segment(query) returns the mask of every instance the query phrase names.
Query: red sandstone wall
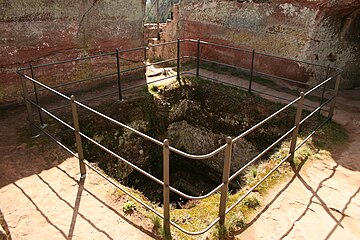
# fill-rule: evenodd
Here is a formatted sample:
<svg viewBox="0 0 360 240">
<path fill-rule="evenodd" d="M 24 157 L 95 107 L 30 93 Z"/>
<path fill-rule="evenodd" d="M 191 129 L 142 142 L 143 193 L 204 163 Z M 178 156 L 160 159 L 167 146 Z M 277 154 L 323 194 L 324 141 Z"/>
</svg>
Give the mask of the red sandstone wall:
<svg viewBox="0 0 360 240">
<path fill-rule="evenodd" d="M 250 1 L 210 0 L 206 1 L 182 0 L 180 5 L 175 7 L 175 19 L 171 24 L 172 28 L 176 27 L 176 34 L 163 34 L 164 41 L 176 38 L 199 38 L 203 40 L 219 43 L 276 55 L 326 65 L 330 65 L 345 68 L 349 74 L 343 74 L 344 80 L 351 85 L 359 83 L 356 77 L 360 70 L 356 70 L 360 62 L 358 54 L 360 47 L 360 27 L 360 20 L 358 12 L 360 1 L 356 0 L 335 1 L 321 0 L 305 1 L 283 0 L 254 0 Z M 255 62 L 255 68 L 263 72 L 304 81 L 314 81 L 324 78 L 324 69 L 316 67 L 311 67 L 293 62 L 276 60 L 265 57 L 259 57 Z M 217 59 L 227 63 L 234 63 L 239 66 L 248 68 L 250 63 L 250 54 L 241 54 L 215 48 L 206 50 L 206 55 L 213 60 Z"/>
<path fill-rule="evenodd" d="M 117 48 L 124 49 L 143 45 L 143 20 L 145 5 L 144 0 L 125 0 L 111 1 L 95 0 L 75 1 L 5 0 L 0 3 L 0 30 L 1 34 L 0 43 L 0 104 L 10 103 L 20 99 L 20 85 L 15 70 L 20 67 L 27 66 L 31 63 L 35 65 L 99 53 L 113 51 Z M 116 58 L 111 57 L 55 66 L 47 69 L 36 69 L 36 75 L 41 76 L 41 80 L 53 82 L 59 81 L 63 78 L 76 78 L 89 76 L 96 73 L 116 71 Z M 134 53 L 132 56 L 124 55 L 125 58 L 134 58 Z M 55 74 L 50 77 L 49 73 Z"/>
</svg>

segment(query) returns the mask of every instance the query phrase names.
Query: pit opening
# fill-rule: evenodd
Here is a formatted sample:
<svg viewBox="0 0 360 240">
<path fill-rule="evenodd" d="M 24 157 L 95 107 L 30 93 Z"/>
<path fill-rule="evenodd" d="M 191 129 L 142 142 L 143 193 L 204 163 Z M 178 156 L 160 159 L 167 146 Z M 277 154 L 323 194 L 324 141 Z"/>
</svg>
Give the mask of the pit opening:
<svg viewBox="0 0 360 240">
<path fill-rule="evenodd" d="M 266 162 L 268 156 L 281 147 L 281 141 L 290 137 L 293 127 L 300 91 L 307 92 L 305 99 L 318 101 L 313 105 L 303 105 L 313 112 L 303 112 L 301 130 L 319 128 L 331 118 L 330 114 L 326 118 L 314 113 L 322 111 L 330 113 L 328 106 L 334 98 L 334 80 L 339 73 L 338 69 L 269 55 L 237 48 L 195 40 L 180 40 L 148 47 L 144 47 L 92 56 L 18 70 L 20 75 L 41 88 L 30 93 L 27 102 L 39 108 L 38 118 L 29 122 L 43 133 L 54 130 L 55 138 L 69 148 L 73 155 L 77 151 L 74 136 L 74 104 L 77 109 L 85 159 L 97 165 L 108 175 L 128 186 L 138 189 L 154 202 L 162 202 L 162 186 L 134 170 L 132 164 L 158 179 L 162 180 L 162 141 L 169 138 L 171 147 L 190 154 L 207 154 L 223 146 L 227 136 L 236 137 L 232 147 L 230 175 L 234 174 L 245 165 Z M 204 195 L 221 185 L 225 154 L 223 148 L 217 154 L 205 160 L 192 160 L 182 157 L 172 150 L 170 156 L 170 186 L 186 194 L 196 196 Z M 328 84 L 313 85 L 300 80 L 299 69 L 305 66 L 323 70 L 317 76 L 320 82 L 326 80 Z M 72 80 L 85 64 L 88 68 L 97 63 L 97 58 L 103 66 L 118 66 L 115 73 L 105 67 L 94 75 L 85 74 L 85 78 Z M 249 182 L 248 174 L 257 175 L 248 169 L 237 174 L 229 183 L 229 192 L 235 192 Z M 51 68 L 50 73 L 62 74 L 55 68 L 68 69 L 68 75 L 64 75 L 64 82 L 50 87 L 35 79 L 50 78 L 59 79 L 55 74 L 44 75 L 47 67 Z M 300 66 L 300 68 L 287 68 L 285 75 L 278 76 L 268 64 L 270 60 L 274 63 L 289 66 Z M 186 200 L 171 192 L 171 201 L 178 207 L 186 206 Z M 42 129 L 41 111 L 49 116 L 43 120 L 48 124 L 47 130 Z M 21 72 L 34 70 L 40 75 L 32 78 Z M 80 99 L 69 106 L 70 96 L 74 94 Z M 237 137 L 261 122 L 256 128 L 244 137 Z M 260 98 L 257 94 L 272 99 L 278 99 L 279 103 Z M 267 92 L 264 86 L 273 89 L 278 95 Z M 160 53 L 176 54 L 177 58 L 169 57 Z M 289 72 L 298 78 L 293 79 L 287 78 Z M 144 78 L 144 70 L 152 72 Z M 232 61 L 222 55 L 233 56 Z M 51 104 L 61 105 L 50 109 Z M 268 120 L 263 122 L 268 116 L 273 116 Z M 216 56 L 211 49 L 216 50 Z"/>
<path fill-rule="evenodd" d="M 96 107 L 98 111 L 152 137 L 160 140 L 169 139 L 171 146 L 192 154 L 206 154 L 225 144 L 226 135 L 235 137 L 247 129 L 281 108 L 283 104 L 275 103 L 237 88 L 193 77 L 183 77 L 181 87 L 177 81 L 169 81 L 165 83 L 152 84 L 139 90 L 132 99 L 120 102 L 111 100 L 103 102 Z M 95 116 L 89 112 L 79 110 L 82 131 L 90 137 L 145 170 L 159 179 L 163 179 L 162 172 L 163 167 L 162 148 L 132 133 Z M 224 157 L 222 152 L 207 160 L 196 160 L 188 159 L 172 152 L 170 158 L 170 182 L 171 186 L 187 194 L 195 196 L 205 195 L 221 183 Z M 162 187 L 145 176 L 98 148 L 88 141 L 83 141 L 84 153 L 87 160 L 95 163 L 109 175 L 125 185 L 139 190 L 153 202 L 162 203 Z M 269 122 L 234 145 L 231 169 L 231 175 L 292 127 L 296 110 L 295 108 L 289 108 Z M 75 146 L 73 131 L 63 128 L 59 133 L 59 138 L 70 146 Z M 235 192 L 246 184 L 245 174 L 242 174 L 229 184 L 229 192 Z M 174 206 L 181 207 L 189 201 L 172 192 L 170 198 Z M 324 119 L 318 116 L 309 128 L 314 126 Z M 263 161 L 274 151 L 270 152 L 257 162 Z"/>
</svg>

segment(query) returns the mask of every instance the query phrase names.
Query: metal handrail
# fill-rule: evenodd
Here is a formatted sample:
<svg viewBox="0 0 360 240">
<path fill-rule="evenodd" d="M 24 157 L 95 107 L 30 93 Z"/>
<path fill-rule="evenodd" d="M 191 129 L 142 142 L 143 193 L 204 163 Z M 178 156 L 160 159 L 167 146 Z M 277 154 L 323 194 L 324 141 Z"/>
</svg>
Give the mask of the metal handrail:
<svg viewBox="0 0 360 240">
<path fill-rule="evenodd" d="M 241 201 L 251 193 L 264 181 L 286 161 L 292 155 L 290 154 L 289 154 L 284 158 L 270 171 L 257 183 L 252 187 L 241 197 L 226 210 L 226 214 L 239 204 Z"/>
<path fill-rule="evenodd" d="M 163 146 L 163 143 L 160 141 L 145 134 L 118 121 L 104 114 L 99 112 L 84 104 L 78 101 L 75 101 L 76 104 L 86 109 L 95 114 L 116 124 L 117 125 L 122 127 L 152 142 L 160 146 Z"/>
<path fill-rule="evenodd" d="M 233 140 L 234 143 L 238 141 L 240 139 L 244 137 L 252 132 L 258 128 L 262 125 L 270 120 L 279 114 L 283 111 L 291 106 L 297 102 L 302 98 L 300 97 L 297 98 L 280 109 L 263 120 L 252 127 L 241 134 L 235 138 Z"/>
<path fill-rule="evenodd" d="M 341 69 L 327 67 L 327 69 L 335 69 L 337 72 L 298 97 L 290 102 L 272 114 L 232 139 L 228 138 L 227 143 L 209 153 L 200 155 L 187 153 L 169 145 L 168 139 L 162 142 L 122 123 L 86 105 L 81 101 L 77 101 L 74 96 L 70 97 L 53 89 L 56 87 L 50 87 L 36 80 L 33 75 L 31 78 L 21 71 L 42 67 L 105 56 L 116 55 L 118 64 L 118 71 L 114 74 L 118 73 L 118 80 L 119 90 L 113 93 L 119 93 L 121 99 L 121 92 L 135 87 L 131 87 L 121 90 L 119 74 L 153 65 L 177 60 L 177 75 L 167 77 L 154 81 L 155 82 L 174 77 L 180 78 L 181 75 L 186 73 L 180 71 L 180 59 L 193 58 L 200 60 L 199 49 L 197 57 L 189 56 L 180 56 L 179 51 L 180 47 L 180 43 L 188 42 L 192 43 L 203 44 L 221 47 L 243 52 L 253 53 L 253 59 L 256 54 L 324 67 L 321 65 L 269 55 L 264 53 L 259 53 L 234 47 L 203 41 L 190 39 L 178 39 L 177 41 L 155 44 L 148 46 L 129 49 L 69 60 L 23 68 L 16 71 L 22 77 L 34 83 L 34 87 L 38 85 L 51 92 L 67 100 L 70 100 L 73 113 L 74 127 L 64 121 L 40 105 L 36 96 L 36 102 L 29 99 L 26 84 L 23 84 L 24 97 L 27 105 L 29 120 L 30 124 L 35 127 L 53 140 L 70 153 L 79 159 L 81 170 L 81 164 L 84 164 L 122 191 L 164 220 L 165 233 L 170 231 L 170 225 L 190 235 L 197 235 L 205 233 L 218 222 L 223 226 L 225 219 L 225 215 L 238 205 L 247 196 L 264 181 L 279 167 L 286 161 L 293 158 L 295 152 L 321 127 L 332 118 L 335 99 L 338 93 L 339 83 L 339 78 L 337 79 L 333 97 L 329 98 L 326 102 L 322 103 L 309 114 L 305 118 L 301 119 L 301 114 L 303 106 L 304 98 L 312 92 L 325 85 L 341 73 Z M 142 174 L 163 186 L 164 199 L 167 199 L 164 204 L 164 214 L 160 213 L 132 194 L 119 184 L 104 174 L 83 158 L 82 147 L 77 149 L 79 154 L 76 154 L 64 144 L 36 124 L 32 121 L 31 106 L 35 106 L 39 111 L 45 113 L 76 133 L 76 145 L 82 145 L 80 136 L 115 157 Z M 163 147 L 164 157 L 164 163 L 168 167 L 164 169 L 164 180 L 162 181 L 114 152 L 80 131 L 76 106 L 80 106 L 93 113 L 109 121 L 130 131 L 143 138 Z M 175 188 L 170 186 L 168 175 L 170 170 L 165 170 L 169 168 L 169 153 L 173 152 L 188 158 L 198 160 L 207 159 L 225 150 L 225 157 L 223 175 L 223 182 L 208 193 L 202 196 L 191 196 L 182 192 Z M 291 106 L 297 103 L 297 111 L 295 123 L 289 130 L 252 159 L 229 177 L 229 171 L 232 155 L 233 144 L 257 129 Z M 218 192 L 221 189 L 221 195 L 219 215 L 215 220 L 202 230 L 193 232 L 186 230 L 174 222 L 170 220 L 169 197 L 169 190 L 188 199 L 197 200 L 206 198 Z M 293 131 L 292 141 L 289 154 L 285 157 L 258 182 L 228 208 L 226 208 L 226 196 L 229 182 L 233 180 L 243 171 L 288 136 Z M 119 53 L 124 53 L 133 51 L 146 50 L 152 47 L 163 46 L 177 43 L 178 54 L 177 58 L 169 59 L 149 64 L 145 64 L 141 66 L 120 71 L 119 64 Z M 300 143 L 296 144 L 299 127 L 317 112 L 321 111 L 325 105 L 332 103 L 329 112 L 329 117 L 314 130 Z M 227 64 L 204 59 L 202 60 L 212 62 L 241 69 L 242 68 Z M 249 93 L 251 89 L 251 82 L 253 73 L 266 74 L 254 71 L 252 65 Z M 295 82 L 299 82 L 294 80 L 268 75 L 274 77 L 284 80 L 289 80 Z M 88 80 L 84 79 L 76 82 Z M 140 87 L 148 83 L 139 85 Z M 199 76 L 198 70 L 196 75 Z"/>
<path fill-rule="evenodd" d="M 16 71 L 19 75 L 39 85 L 53 93 L 54 93 L 70 101 L 70 97 L 66 96 L 66 95 L 59 92 L 55 90 L 50 87 L 49 87 L 42 83 L 24 74 L 17 71 Z"/>
<path fill-rule="evenodd" d="M 257 160 L 259 159 L 266 153 L 276 145 L 290 134 L 295 128 L 295 126 L 293 126 L 289 131 L 284 134 L 274 142 L 265 149 L 260 153 L 252 159 L 246 164 L 243 166 L 230 177 L 229 176 L 229 181 L 231 181 L 235 178 L 243 171 L 249 166 Z"/>
</svg>

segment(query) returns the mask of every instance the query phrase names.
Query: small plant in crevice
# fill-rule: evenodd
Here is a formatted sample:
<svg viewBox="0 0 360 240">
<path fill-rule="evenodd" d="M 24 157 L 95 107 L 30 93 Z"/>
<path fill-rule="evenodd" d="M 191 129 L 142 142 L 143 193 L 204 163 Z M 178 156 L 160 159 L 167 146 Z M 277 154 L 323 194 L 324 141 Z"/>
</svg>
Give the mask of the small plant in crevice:
<svg viewBox="0 0 360 240">
<path fill-rule="evenodd" d="M 257 194 L 253 193 L 249 194 L 249 196 L 248 196 L 243 200 L 243 204 L 249 208 L 255 209 L 256 208 L 261 205 L 260 204 L 259 197 L 257 195 L 259 194 Z"/>
<path fill-rule="evenodd" d="M 151 221 L 153 225 L 153 232 L 159 233 L 161 231 L 162 227 L 162 221 L 160 217 L 154 214 L 154 215 L 151 216 Z"/>
<path fill-rule="evenodd" d="M 228 231 L 230 235 L 237 230 L 242 228 L 246 226 L 247 225 L 245 215 L 244 217 L 243 213 L 240 211 L 236 212 L 232 212 L 228 214 L 225 224 L 226 228 Z"/>
<path fill-rule="evenodd" d="M 126 214 L 130 214 L 130 215 L 136 210 L 136 206 L 132 201 L 129 201 L 125 202 L 125 203 L 123 207 L 123 212 Z"/>
<path fill-rule="evenodd" d="M 257 166 L 251 166 L 248 171 L 246 175 L 246 179 L 247 183 L 249 183 L 253 182 L 258 175 L 258 170 Z"/>
<path fill-rule="evenodd" d="M 219 224 L 217 224 L 215 228 L 215 232 L 213 237 L 220 240 L 225 240 L 229 238 L 229 232 L 227 228 L 225 227 L 227 226 L 223 226 Z"/>
</svg>

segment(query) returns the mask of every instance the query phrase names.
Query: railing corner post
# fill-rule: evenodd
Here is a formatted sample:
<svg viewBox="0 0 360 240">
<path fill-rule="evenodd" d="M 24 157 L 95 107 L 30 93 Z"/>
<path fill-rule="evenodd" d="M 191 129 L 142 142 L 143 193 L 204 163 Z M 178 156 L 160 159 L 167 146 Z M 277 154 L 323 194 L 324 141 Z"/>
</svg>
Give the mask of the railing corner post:
<svg viewBox="0 0 360 240">
<path fill-rule="evenodd" d="M 334 93 L 334 98 L 332 99 L 329 111 L 328 118 L 331 119 L 332 119 L 332 116 L 333 118 L 336 102 L 336 100 L 338 96 L 340 84 L 341 78 L 340 76 L 337 76 L 335 84 Z"/>
<path fill-rule="evenodd" d="M 301 92 L 300 95 L 300 99 L 298 102 L 297 109 L 295 117 L 295 122 L 294 124 L 295 128 L 293 131 L 292 137 L 291 140 L 289 153 L 290 155 L 290 159 L 289 157 L 290 164 L 294 164 L 295 151 L 300 124 L 302 113 L 304 101 L 304 92 Z"/>
<path fill-rule="evenodd" d="M 29 123 L 30 127 L 31 137 L 35 138 L 39 136 L 40 136 L 33 124 L 34 124 L 33 120 L 32 107 L 31 103 L 29 101 L 29 96 L 28 89 L 26 85 L 26 81 L 22 76 L 21 78 L 21 82 L 23 93 L 23 95 L 27 111 L 27 119 Z"/>
<path fill-rule="evenodd" d="M 165 138 L 163 145 L 163 197 L 163 211 L 164 215 L 163 222 L 163 228 L 165 236 L 165 239 L 169 239 L 171 237 L 170 226 L 170 178 L 169 173 L 170 169 L 169 162 L 169 157 L 170 153 L 169 148 L 169 140 Z"/>
<path fill-rule="evenodd" d="M 79 123 L 77 107 L 75 101 L 75 96 L 73 95 L 71 95 L 71 105 L 73 120 L 75 132 L 75 136 L 76 144 L 78 155 L 79 163 L 81 178 L 87 177 L 86 176 L 86 168 L 84 162 L 84 156 L 82 142 L 80 132 L 80 127 Z"/>
<path fill-rule="evenodd" d="M 199 37 L 197 40 L 197 54 L 196 58 L 197 56 L 196 61 L 196 77 L 199 78 L 199 74 L 200 62 L 200 45 L 201 43 Z"/>
<path fill-rule="evenodd" d="M 249 83 L 248 92 L 251 93 L 251 90 L 253 78 L 254 63 L 255 55 L 255 49 L 253 49 L 252 52 L 251 66 L 250 77 Z"/>
<path fill-rule="evenodd" d="M 323 89 L 320 102 L 319 106 L 320 108 L 318 112 L 319 115 L 321 115 L 321 107 L 324 101 L 324 98 L 326 90 L 327 83 L 325 83 Z M 325 77 L 325 81 L 327 80 L 330 73 L 330 64 L 328 64 L 327 67 Z"/>
<path fill-rule="evenodd" d="M 224 227 L 225 225 L 226 206 L 228 194 L 229 177 L 230 173 L 230 169 L 232 152 L 232 140 L 231 136 L 226 138 L 226 143 L 227 145 L 225 151 L 225 156 L 224 161 L 223 172 L 222 181 L 223 185 L 221 189 L 219 212 L 220 221 L 219 222 L 221 227 Z"/>
<path fill-rule="evenodd" d="M 121 82 L 120 67 L 119 50 L 117 49 L 116 49 L 116 53 L 117 69 L 117 77 L 118 87 L 119 97 L 119 101 L 122 101 L 123 100 L 122 97 Z"/>
<path fill-rule="evenodd" d="M 177 42 L 177 80 L 179 83 L 181 87 L 182 83 L 181 85 L 180 69 L 180 40 L 178 37 Z"/>
<path fill-rule="evenodd" d="M 40 127 L 45 128 L 46 126 L 43 121 L 43 120 L 40 108 L 39 109 L 40 105 L 37 91 L 36 83 L 34 82 L 33 81 L 33 85 L 35 97 L 36 104 L 38 105 L 37 108 L 38 113 L 40 122 Z M 35 76 L 32 64 L 30 64 L 29 67 L 30 67 L 31 75 L 32 79 L 35 79 Z"/>
</svg>

